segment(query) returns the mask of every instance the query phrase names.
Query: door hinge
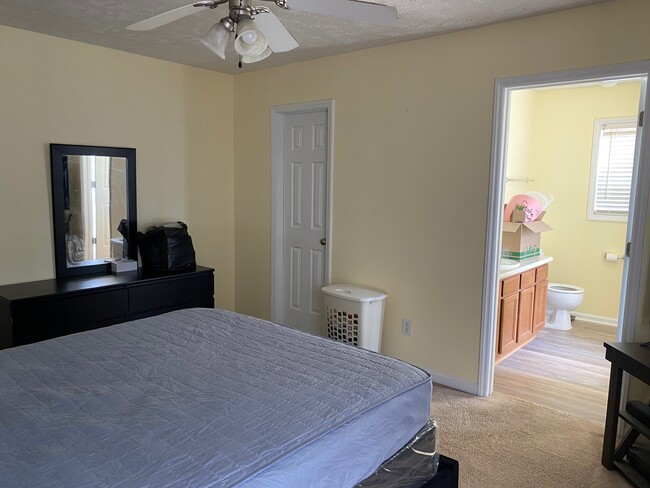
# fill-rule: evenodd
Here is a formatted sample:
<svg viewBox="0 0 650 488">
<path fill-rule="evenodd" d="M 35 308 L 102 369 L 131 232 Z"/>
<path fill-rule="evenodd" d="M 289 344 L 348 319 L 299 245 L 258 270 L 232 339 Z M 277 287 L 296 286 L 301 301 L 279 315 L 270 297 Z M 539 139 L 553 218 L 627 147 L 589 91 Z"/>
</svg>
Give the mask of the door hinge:
<svg viewBox="0 0 650 488">
<path fill-rule="evenodd" d="M 631 242 L 627 242 L 626 244 L 625 251 L 625 256 L 629 258 L 630 257 L 631 249 Z"/>
<path fill-rule="evenodd" d="M 644 117 L 644 111 L 641 111 L 639 115 L 639 121 L 638 123 L 639 127 L 643 127 Z"/>
<path fill-rule="evenodd" d="M 92 238 L 92 244 L 97 244 L 97 240 L 96 238 Z"/>
<path fill-rule="evenodd" d="M 92 189 L 96 188 L 96 181 L 91 181 L 90 184 Z"/>
</svg>

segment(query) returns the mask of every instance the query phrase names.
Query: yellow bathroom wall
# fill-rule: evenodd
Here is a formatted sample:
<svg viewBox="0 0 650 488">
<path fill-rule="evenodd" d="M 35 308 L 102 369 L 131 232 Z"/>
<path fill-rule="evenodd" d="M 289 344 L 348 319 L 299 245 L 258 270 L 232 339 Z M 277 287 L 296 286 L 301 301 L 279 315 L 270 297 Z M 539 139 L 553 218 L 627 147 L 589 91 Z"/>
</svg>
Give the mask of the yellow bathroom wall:
<svg viewBox="0 0 650 488">
<path fill-rule="evenodd" d="M 604 260 L 604 252 L 623 254 L 626 234 L 626 223 L 586 220 L 594 125 L 595 120 L 601 118 L 633 116 L 638 112 L 640 84 L 636 82 L 610 87 L 597 86 L 548 90 L 526 90 L 515 94 L 512 115 L 515 121 L 524 113 L 528 120 L 520 125 L 526 128 L 520 140 L 512 144 L 519 151 L 509 151 L 507 175 L 534 178 L 534 184 L 519 183 L 517 187 L 511 182 L 506 184 L 506 196 L 530 190 L 553 194 L 554 199 L 544 219 L 554 230 L 543 234 L 541 244 L 544 253 L 555 258 L 550 267 L 550 281 L 571 284 L 585 288 L 584 302 L 575 312 L 608 319 L 617 319 L 624 262 L 611 263 Z M 520 132 L 511 123 L 511 136 L 515 139 L 520 136 Z M 526 165 L 515 159 L 515 155 L 526 157 Z M 521 99 L 523 107 L 515 108 Z M 522 149 L 522 142 L 528 147 Z"/>
<path fill-rule="evenodd" d="M 530 142 L 534 135 L 532 128 L 533 116 L 533 107 L 535 92 L 531 90 L 519 90 L 511 93 L 508 126 L 507 155 L 507 164 L 505 174 L 508 179 L 519 180 L 529 177 L 530 155 Z M 504 202 L 508 202 L 512 196 L 530 190 L 530 185 L 521 181 L 509 181 L 504 186 Z"/>
</svg>

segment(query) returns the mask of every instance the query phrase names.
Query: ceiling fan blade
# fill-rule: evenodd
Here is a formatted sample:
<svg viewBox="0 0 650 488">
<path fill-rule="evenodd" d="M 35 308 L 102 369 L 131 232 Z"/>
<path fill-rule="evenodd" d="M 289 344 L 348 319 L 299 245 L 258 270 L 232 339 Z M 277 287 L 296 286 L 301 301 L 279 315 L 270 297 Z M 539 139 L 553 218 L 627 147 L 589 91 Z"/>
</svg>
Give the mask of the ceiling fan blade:
<svg viewBox="0 0 650 488">
<path fill-rule="evenodd" d="M 378 24 L 389 24 L 399 18 L 397 8 L 379 4 L 356 0 L 287 0 L 288 6 L 292 9 L 309 12 L 317 13 L 360 21 Z"/>
<path fill-rule="evenodd" d="M 134 31 L 151 30 L 164 25 L 201 11 L 200 7 L 209 7 L 210 5 L 205 5 L 199 4 L 195 3 L 180 7 L 160 14 L 128 26 L 127 29 Z"/>
<path fill-rule="evenodd" d="M 257 27 L 264 35 L 267 39 L 269 46 L 273 52 L 284 52 L 292 50 L 298 47 L 298 43 L 279 20 L 271 11 L 267 13 L 261 13 L 255 16 L 254 21 Z"/>
</svg>

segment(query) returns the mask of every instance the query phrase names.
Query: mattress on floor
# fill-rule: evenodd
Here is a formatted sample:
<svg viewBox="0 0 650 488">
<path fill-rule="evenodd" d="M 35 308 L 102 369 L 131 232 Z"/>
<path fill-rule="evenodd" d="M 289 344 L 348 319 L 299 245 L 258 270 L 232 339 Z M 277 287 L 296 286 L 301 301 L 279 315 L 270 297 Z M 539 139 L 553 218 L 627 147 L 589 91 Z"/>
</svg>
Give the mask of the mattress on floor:
<svg viewBox="0 0 650 488">
<path fill-rule="evenodd" d="M 198 486 L 352 486 L 372 473 L 382 461 L 405 444 L 428 421 L 431 381 L 427 373 L 406 363 L 257 319 L 219 310 L 191 309 L 0 351 L 0 480 L 8 486 L 84 486 L 137 487 Z"/>
</svg>

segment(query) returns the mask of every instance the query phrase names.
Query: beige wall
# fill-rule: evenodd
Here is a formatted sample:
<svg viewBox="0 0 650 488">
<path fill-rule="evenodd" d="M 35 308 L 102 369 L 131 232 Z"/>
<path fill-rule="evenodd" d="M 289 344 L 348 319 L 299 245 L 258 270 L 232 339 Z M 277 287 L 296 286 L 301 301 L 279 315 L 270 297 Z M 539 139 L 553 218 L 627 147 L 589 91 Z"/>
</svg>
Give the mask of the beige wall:
<svg viewBox="0 0 650 488">
<path fill-rule="evenodd" d="M 138 228 L 145 229 L 152 224 L 179 219 L 188 223 L 200 264 L 216 268 L 216 304 L 226 308 L 234 308 L 234 221 L 233 80 L 231 76 L 0 26 L 0 145 L 2 152 L 0 163 L 0 219 L 3 223 L 0 240 L 0 285 L 54 277 L 49 156 L 49 143 L 59 143 L 132 147 L 137 149 Z"/>
<path fill-rule="evenodd" d="M 390 293 L 386 306 L 383 351 L 468 384 L 477 383 L 486 225 L 486 208 L 491 145 L 494 83 L 495 78 L 646 59 L 650 58 L 649 3 L 642 0 L 622 0 L 524 20 L 306 62 L 235 77 L 236 306 L 239 311 L 263 317 L 269 317 L 270 287 L 270 108 L 275 105 L 331 98 L 336 100 L 333 199 L 333 281 L 350 281 L 381 288 Z M 400 335 L 401 317 L 412 319 L 412 337 Z M 649 335 L 640 326 L 640 335 Z"/>
<path fill-rule="evenodd" d="M 513 182 L 506 183 L 506 202 L 514 194 L 530 191 L 553 194 L 554 200 L 543 219 L 555 229 L 542 235 L 542 247 L 545 254 L 553 256 L 555 261 L 550 265 L 550 280 L 585 287 L 584 301 L 576 312 L 615 320 L 618 314 L 623 262 L 610 263 L 604 260 L 604 252 L 624 253 L 627 223 L 621 222 L 605 222 L 586 219 L 594 125 L 595 119 L 617 117 L 635 117 L 639 108 L 640 83 L 633 83 L 608 87 L 592 87 L 551 90 L 523 90 L 513 94 L 509 140 L 507 176 L 514 178 L 531 178 L 536 180 L 528 184 Z"/>
</svg>

